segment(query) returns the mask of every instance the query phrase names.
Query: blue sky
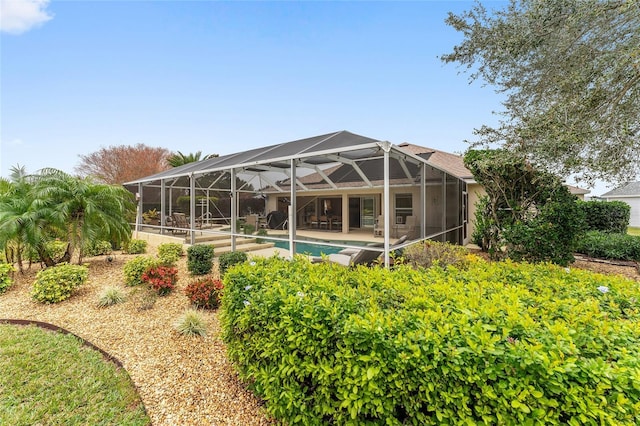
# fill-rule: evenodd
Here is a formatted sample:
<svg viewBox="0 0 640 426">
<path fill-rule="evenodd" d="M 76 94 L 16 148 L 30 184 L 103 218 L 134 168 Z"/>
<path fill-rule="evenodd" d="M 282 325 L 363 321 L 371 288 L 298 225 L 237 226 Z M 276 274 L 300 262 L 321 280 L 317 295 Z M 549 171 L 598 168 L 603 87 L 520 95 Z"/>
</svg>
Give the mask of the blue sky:
<svg viewBox="0 0 640 426">
<path fill-rule="evenodd" d="M 90 1 L 2 0 L 0 115 L 0 174 L 7 177 L 9 168 L 19 163 L 32 172 L 44 167 L 54 167 L 72 173 L 81 156 L 112 145 L 145 143 L 174 151 L 224 154 L 341 130 L 398 143 L 409 142 L 461 154 L 468 146 L 463 140 L 473 140 L 473 128 L 498 122 L 492 111 L 501 110 L 500 97 L 477 81 L 469 86 L 467 74 L 459 74 L 456 65 L 444 65 L 438 58 L 461 40 L 461 36 L 443 23 L 448 13 L 468 10 L 473 4 L 465 1 L 373 2 L 254 2 Z M 490 7 L 500 7 L 503 2 L 488 2 Z"/>
</svg>

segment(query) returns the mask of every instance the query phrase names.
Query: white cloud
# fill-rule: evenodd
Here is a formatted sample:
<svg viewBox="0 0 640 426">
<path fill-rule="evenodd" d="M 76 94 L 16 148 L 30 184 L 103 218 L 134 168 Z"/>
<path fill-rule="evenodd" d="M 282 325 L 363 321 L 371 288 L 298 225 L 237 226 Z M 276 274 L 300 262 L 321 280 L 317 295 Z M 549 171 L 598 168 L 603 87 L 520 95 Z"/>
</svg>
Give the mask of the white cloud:
<svg viewBox="0 0 640 426">
<path fill-rule="evenodd" d="M 40 25 L 53 18 L 53 15 L 45 10 L 50 0 L 0 0 L 0 31 L 13 34 L 20 34 Z"/>
</svg>

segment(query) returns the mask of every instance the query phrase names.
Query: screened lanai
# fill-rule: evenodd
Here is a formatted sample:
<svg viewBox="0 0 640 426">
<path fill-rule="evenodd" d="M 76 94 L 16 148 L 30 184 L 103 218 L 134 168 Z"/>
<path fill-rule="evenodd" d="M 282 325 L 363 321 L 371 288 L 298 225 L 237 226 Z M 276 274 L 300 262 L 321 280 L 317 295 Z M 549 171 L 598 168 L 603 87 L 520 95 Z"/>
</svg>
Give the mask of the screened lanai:
<svg viewBox="0 0 640 426">
<path fill-rule="evenodd" d="M 264 228 L 268 233 L 260 237 L 267 241 L 286 241 L 291 257 L 296 253 L 296 244 L 309 240 L 297 234 L 309 230 L 326 232 L 335 238 L 324 238 L 321 244 L 355 248 L 351 244 L 340 241 L 340 235 L 359 232 L 378 236 L 381 242 L 379 249 L 388 267 L 391 242 L 405 232 L 408 244 L 417 240 L 430 239 L 462 244 L 466 242 L 467 202 L 465 180 L 430 162 L 431 150 L 422 152 L 345 131 L 331 133 L 212 158 L 178 167 L 124 185 L 137 194 L 138 212 L 135 225 L 139 230 L 145 213 L 154 210 L 160 213 L 158 223 L 151 226 L 161 233 L 171 234 L 177 232 L 176 213 L 184 215 L 192 245 L 195 241 L 195 232 L 227 235 L 234 250 L 237 239 L 246 236 L 242 227 L 252 217 L 254 229 Z"/>
</svg>

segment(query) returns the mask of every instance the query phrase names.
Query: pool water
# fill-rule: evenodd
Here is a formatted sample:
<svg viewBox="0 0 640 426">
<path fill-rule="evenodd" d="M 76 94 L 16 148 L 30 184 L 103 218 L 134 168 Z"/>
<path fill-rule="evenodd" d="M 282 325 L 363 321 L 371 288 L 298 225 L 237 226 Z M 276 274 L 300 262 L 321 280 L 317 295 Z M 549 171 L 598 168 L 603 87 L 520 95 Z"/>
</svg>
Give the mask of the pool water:
<svg viewBox="0 0 640 426">
<path fill-rule="evenodd" d="M 307 243 L 297 242 L 296 245 L 296 253 L 300 254 L 304 254 L 314 256 L 321 256 L 322 254 L 327 255 L 337 253 L 343 249 L 339 247 L 333 247 L 321 245 L 311 243 Z M 282 241 L 275 241 L 275 247 L 288 250 L 289 248 L 289 243 Z"/>
</svg>

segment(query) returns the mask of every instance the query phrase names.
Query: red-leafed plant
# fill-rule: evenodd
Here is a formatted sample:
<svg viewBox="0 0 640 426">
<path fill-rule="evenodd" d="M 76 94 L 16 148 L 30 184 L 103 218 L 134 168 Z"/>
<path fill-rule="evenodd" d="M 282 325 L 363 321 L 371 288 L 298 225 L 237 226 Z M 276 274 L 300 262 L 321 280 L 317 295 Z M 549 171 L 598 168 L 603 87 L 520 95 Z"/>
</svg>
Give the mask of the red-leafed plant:
<svg viewBox="0 0 640 426">
<path fill-rule="evenodd" d="M 158 266 L 148 269 L 142 276 L 142 281 L 147 284 L 161 295 L 166 295 L 172 291 L 177 282 L 177 268 L 165 266 Z"/>
<path fill-rule="evenodd" d="M 224 286 L 222 280 L 210 278 L 195 280 L 188 284 L 185 289 L 185 293 L 191 302 L 198 307 L 208 309 L 216 309 L 220 304 Z"/>
</svg>

